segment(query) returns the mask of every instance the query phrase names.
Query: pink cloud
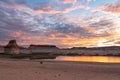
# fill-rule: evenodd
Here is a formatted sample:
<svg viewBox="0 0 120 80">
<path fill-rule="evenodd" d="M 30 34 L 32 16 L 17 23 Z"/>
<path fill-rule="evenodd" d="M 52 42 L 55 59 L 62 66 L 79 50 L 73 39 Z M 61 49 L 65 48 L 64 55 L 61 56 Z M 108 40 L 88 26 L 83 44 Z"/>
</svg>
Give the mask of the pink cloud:
<svg viewBox="0 0 120 80">
<path fill-rule="evenodd" d="M 64 5 L 65 4 L 72 3 L 76 3 L 78 1 L 76 0 L 63 0 Z"/>
<path fill-rule="evenodd" d="M 118 0 L 114 3 L 109 3 L 103 4 L 97 8 L 92 11 L 96 12 L 105 12 L 116 13 L 120 13 L 120 4 L 119 0 Z"/>
<path fill-rule="evenodd" d="M 87 2 L 95 1 L 97 0 L 87 0 Z"/>
<path fill-rule="evenodd" d="M 53 14 L 60 13 L 68 13 L 74 10 L 79 9 L 83 9 L 81 8 L 85 9 L 89 9 L 89 7 L 85 5 L 80 4 L 78 5 L 74 5 L 68 8 L 66 8 L 62 10 L 57 10 L 53 9 L 51 5 L 48 5 L 40 9 L 36 9 L 35 11 L 39 13 Z"/>
<path fill-rule="evenodd" d="M 9 4 L 8 6 L 11 8 L 18 8 L 16 9 L 20 8 L 24 8 L 25 5 L 21 5 L 15 4 Z"/>
</svg>

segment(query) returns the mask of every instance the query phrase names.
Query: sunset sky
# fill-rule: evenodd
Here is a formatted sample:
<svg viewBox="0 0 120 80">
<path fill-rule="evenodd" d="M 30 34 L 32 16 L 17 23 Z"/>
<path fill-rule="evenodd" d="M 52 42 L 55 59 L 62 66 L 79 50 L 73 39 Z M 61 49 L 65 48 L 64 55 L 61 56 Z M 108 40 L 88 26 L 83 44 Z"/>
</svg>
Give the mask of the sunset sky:
<svg viewBox="0 0 120 80">
<path fill-rule="evenodd" d="M 10 39 L 16 39 L 19 45 L 41 44 L 51 44 L 61 48 L 66 47 L 80 46 L 81 47 L 91 47 L 112 46 L 120 46 L 120 0 L 0 0 L 0 45 L 6 45 Z"/>
</svg>

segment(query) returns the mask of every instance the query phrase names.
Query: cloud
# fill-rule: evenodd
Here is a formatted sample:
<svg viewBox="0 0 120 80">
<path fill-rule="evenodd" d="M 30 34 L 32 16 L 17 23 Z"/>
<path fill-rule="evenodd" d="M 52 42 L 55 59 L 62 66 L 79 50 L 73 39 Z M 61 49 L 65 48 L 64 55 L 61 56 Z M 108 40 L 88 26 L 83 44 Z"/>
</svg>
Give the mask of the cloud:
<svg viewBox="0 0 120 80">
<path fill-rule="evenodd" d="M 35 11 L 41 14 L 42 13 L 51 14 L 64 13 L 68 13 L 77 9 L 89 9 L 89 7 L 85 5 L 81 4 L 76 4 L 69 7 L 64 8 L 60 7 L 59 8 L 58 10 L 53 8 L 52 6 L 48 4 L 48 5 L 45 6 L 41 8 L 36 8 Z"/>
<path fill-rule="evenodd" d="M 115 13 L 119 14 L 120 12 L 120 1 L 118 0 L 116 2 L 112 3 L 106 3 L 101 5 L 92 11 L 97 12 L 106 12 Z"/>
<path fill-rule="evenodd" d="M 68 2 L 63 3 L 61 0 L 50 0 L 41 2 L 31 3 L 26 0 L 1 0 L 0 3 L 0 44 L 5 44 L 11 39 L 16 39 L 19 43 L 20 45 L 39 44 L 53 44 L 58 46 L 59 47 L 65 47 L 82 46 L 86 46 L 88 47 L 93 46 L 110 45 L 118 45 L 117 42 L 119 42 L 120 27 L 119 26 L 120 21 L 119 14 L 114 15 L 114 11 L 111 10 L 113 9 L 107 10 L 108 6 L 104 6 L 99 12 L 92 12 L 90 10 L 89 7 L 78 0 L 63 0 Z M 85 10 L 85 12 L 85 13 L 79 12 L 82 8 L 83 9 L 89 9 L 89 10 Z M 118 3 L 111 3 L 111 9 L 113 6 L 113 4 L 117 4 L 118 7 Z M 71 12 L 75 10 L 79 11 L 77 12 Z M 89 11 L 90 13 L 85 14 L 86 12 L 87 11 Z M 107 11 L 105 12 L 107 13 L 102 13 L 102 10 L 103 12 Z M 87 1 L 90 2 L 91 0 Z M 30 6 L 33 5 L 35 6 Z M 80 10 L 76 10 L 79 9 L 80 9 Z M 106 12 L 111 12 L 109 13 Z"/>
<path fill-rule="evenodd" d="M 90 2 L 95 1 L 97 0 L 87 0 L 87 2 Z"/>
<path fill-rule="evenodd" d="M 120 13 L 120 6 L 114 5 L 115 4 L 110 4 L 106 6 L 108 7 L 104 10 L 106 11 L 114 13 Z"/>
<path fill-rule="evenodd" d="M 64 4 L 72 3 L 76 3 L 78 1 L 76 0 L 62 0 Z"/>
<path fill-rule="evenodd" d="M 93 0 L 87 0 L 87 2 L 91 2 Z"/>
<path fill-rule="evenodd" d="M 8 5 L 12 8 L 17 8 L 30 7 L 28 8 L 32 9 L 41 14 L 41 13 L 45 14 L 43 13 L 47 14 L 51 14 L 64 13 L 68 13 L 77 9 L 88 9 L 90 8 L 86 5 L 81 3 L 76 0 L 63 0 L 62 2 L 58 0 L 52 0 L 47 2 L 47 3 L 44 1 L 40 3 L 38 2 L 39 3 L 34 3 L 35 6 L 30 6 L 33 4 L 31 4 L 26 0 L 19 0 L 21 1 L 17 0 L 3 0 L 0 2 L 6 4 L 7 2 L 7 6 Z M 76 4 L 63 4 L 66 3 L 72 3 L 73 2 Z"/>
<path fill-rule="evenodd" d="M 88 2 L 88 3 L 93 1 L 97 1 L 95 0 L 59 0 L 61 1 L 65 4 L 73 4 L 79 2 L 83 3 Z"/>
</svg>

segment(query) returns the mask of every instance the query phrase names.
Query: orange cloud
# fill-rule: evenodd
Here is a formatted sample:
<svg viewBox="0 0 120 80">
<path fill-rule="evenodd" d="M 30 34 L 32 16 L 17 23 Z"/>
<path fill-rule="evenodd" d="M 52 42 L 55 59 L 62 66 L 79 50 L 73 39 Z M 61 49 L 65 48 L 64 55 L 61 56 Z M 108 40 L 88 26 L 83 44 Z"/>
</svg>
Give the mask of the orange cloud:
<svg viewBox="0 0 120 80">
<path fill-rule="evenodd" d="M 20 40 L 18 41 L 22 41 L 23 42 L 18 44 L 23 45 L 38 44 L 53 44 L 58 46 L 59 47 L 63 47 L 61 48 L 66 47 L 72 47 L 76 46 L 87 47 L 94 47 L 99 46 L 97 47 L 103 46 L 114 45 L 114 43 L 107 43 L 107 41 L 114 39 L 118 40 L 116 39 L 120 37 L 116 34 L 115 35 L 115 31 L 114 30 L 109 32 L 108 31 L 109 35 L 95 36 L 81 37 L 77 37 L 73 35 L 75 34 L 65 34 L 58 32 L 54 32 L 47 36 L 43 35 L 42 37 L 42 35 L 40 36 L 27 33 L 26 33 L 22 31 L 18 31 L 14 32 L 11 34 L 14 38 Z M 64 37 L 61 37 L 59 36 L 64 35 Z M 89 30 L 89 27 L 88 28 Z"/>
<path fill-rule="evenodd" d="M 84 47 L 85 46 L 90 47 L 97 46 L 97 43 L 98 45 L 101 40 L 104 40 L 108 37 L 106 36 L 99 36 L 97 37 L 91 37 L 77 38 L 69 37 L 63 40 L 62 39 L 62 43 L 67 44 L 65 45 L 69 45 L 69 47 L 78 46 L 83 46 Z M 91 46 L 92 45 L 94 46 Z"/>
<path fill-rule="evenodd" d="M 50 41 L 54 42 L 55 45 L 59 45 L 59 47 L 70 47 L 79 46 L 83 47 L 81 46 L 85 47 L 85 46 L 89 47 L 100 46 L 102 43 L 104 46 L 104 42 L 111 38 L 111 35 L 99 36 L 84 37 L 82 38 L 81 36 L 80 38 L 72 35 L 70 34 L 65 34 L 65 37 L 60 38 L 62 37 L 56 37 L 62 33 L 54 33 L 56 34 L 51 34 L 51 35 L 47 37 L 48 41 Z"/>
<path fill-rule="evenodd" d="M 60 45 L 57 47 L 72 47 L 76 46 L 87 47 L 97 47 L 106 46 L 115 45 L 114 42 L 108 42 L 114 39 L 117 41 L 120 36 L 117 35 L 114 30 L 107 33 L 110 33 L 107 35 L 101 35 L 95 36 L 81 37 L 80 38 L 75 36 L 73 35 L 75 34 L 65 34 L 65 37 L 60 38 L 62 37 L 56 37 L 62 33 L 58 33 L 52 34 L 48 37 L 47 38 L 48 40 L 54 42 L 55 41 L 54 45 L 55 44 L 56 45 Z"/>
<path fill-rule="evenodd" d="M 89 31 L 87 32 L 96 33 L 96 31 L 93 27 L 89 26 L 84 26 L 84 30 L 85 29 Z"/>
<path fill-rule="evenodd" d="M 112 5 L 109 7 L 109 5 L 107 9 L 105 9 L 109 12 L 118 13 L 120 13 L 120 6 L 116 6 Z"/>
</svg>

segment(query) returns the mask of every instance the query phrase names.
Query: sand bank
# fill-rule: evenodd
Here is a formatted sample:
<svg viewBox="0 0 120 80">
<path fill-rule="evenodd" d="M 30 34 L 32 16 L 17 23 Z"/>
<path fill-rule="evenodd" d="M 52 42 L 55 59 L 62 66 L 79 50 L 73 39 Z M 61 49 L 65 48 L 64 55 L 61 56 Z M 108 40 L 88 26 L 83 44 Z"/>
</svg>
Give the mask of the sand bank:
<svg viewBox="0 0 120 80">
<path fill-rule="evenodd" d="M 94 63 L 76 62 L 69 62 L 51 61 L 43 61 L 43 64 L 41 64 L 39 60 L 16 60 L 4 59 L 0 59 L 0 80 L 120 80 L 120 64 L 104 63 Z"/>
</svg>

